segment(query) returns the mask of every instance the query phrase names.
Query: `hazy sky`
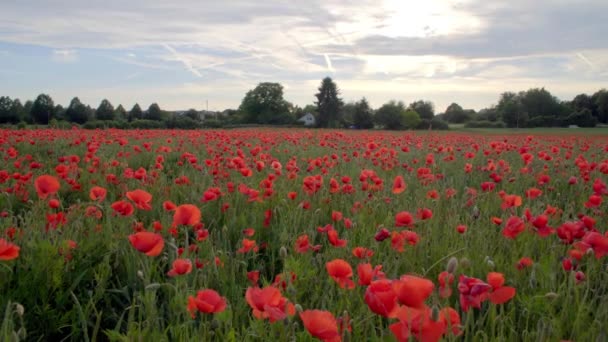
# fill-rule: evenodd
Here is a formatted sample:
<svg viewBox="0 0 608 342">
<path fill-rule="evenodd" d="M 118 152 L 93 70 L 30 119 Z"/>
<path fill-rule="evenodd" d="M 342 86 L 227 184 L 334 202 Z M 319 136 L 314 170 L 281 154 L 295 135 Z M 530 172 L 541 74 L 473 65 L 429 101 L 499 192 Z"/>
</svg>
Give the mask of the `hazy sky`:
<svg viewBox="0 0 608 342">
<path fill-rule="evenodd" d="M 56 102 L 66 106 L 74 95 L 95 108 L 104 97 L 116 105 L 122 103 L 128 110 L 137 101 L 143 108 L 156 101 L 165 109 L 205 108 L 205 101 L 209 100 L 209 109 L 237 108 L 246 92 L 260 82 L 280 82 L 285 87 L 285 99 L 301 106 L 314 101 L 314 95 L 322 77 L 329 76 L 336 81 L 346 102 L 366 96 L 374 108 L 391 99 L 409 102 L 422 98 L 433 101 L 439 113 L 454 100 L 466 108 L 478 109 L 497 102 L 499 93 L 508 90 L 518 91 L 542 86 L 564 100 L 582 92 L 591 93 L 608 86 L 608 0 L 572 1 L 550 0 L 473 1 L 371 0 L 338 1 L 334 0 L 278 1 L 228 0 L 224 1 L 108 0 L 104 1 L 80 0 L 0 0 L 0 94 L 29 100 L 42 92 L 50 94 Z"/>
</svg>

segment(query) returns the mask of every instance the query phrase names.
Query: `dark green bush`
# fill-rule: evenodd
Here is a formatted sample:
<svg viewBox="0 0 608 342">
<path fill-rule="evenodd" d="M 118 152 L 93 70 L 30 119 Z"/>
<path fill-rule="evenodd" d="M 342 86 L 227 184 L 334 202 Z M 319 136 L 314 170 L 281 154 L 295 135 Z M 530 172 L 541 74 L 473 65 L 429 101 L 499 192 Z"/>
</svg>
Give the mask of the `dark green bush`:
<svg viewBox="0 0 608 342">
<path fill-rule="evenodd" d="M 464 126 L 466 128 L 505 128 L 506 126 L 505 122 L 499 121 L 495 121 L 480 120 L 476 121 L 471 121 L 467 122 Z"/>
</svg>

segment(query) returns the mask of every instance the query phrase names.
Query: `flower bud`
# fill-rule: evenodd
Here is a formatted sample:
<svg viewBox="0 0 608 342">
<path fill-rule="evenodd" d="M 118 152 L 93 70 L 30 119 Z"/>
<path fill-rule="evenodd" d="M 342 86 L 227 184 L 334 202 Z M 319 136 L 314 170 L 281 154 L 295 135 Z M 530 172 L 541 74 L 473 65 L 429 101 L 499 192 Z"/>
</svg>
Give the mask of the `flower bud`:
<svg viewBox="0 0 608 342">
<path fill-rule="evenodd" d="M 451 257 L 448 261 L 446 269 L 447 272 L 451 274 L 454 274 L 458 267 L 458 265 L 459 263 L 457 258 L 455 257 Z"/>
<path fill-rule="evenodd" d="M 432 314 L 431 316 L 433 321 L 435 321 L 435 322 L 439 320 L 439 312 L 440 312 L 438 307 L 437 306 L 433 306 L 432 310 Z"/>
<path fill-rule="evenodd" d="M 24 309 L 23 305 L 22 305 L 18 303 L 14 303 L 15 307 L 15 311 L 19 316 L 23 316 L 24 314 Z"/>
<path fill-rule="evenodd" d="M 281 246 L 280 250 L 279 251 L 280 256 L 283 260 L 284 259 L 286 258 L 288 254 L 287 250 L 285 246 Z"/>
<path fill-rule="evenodd" d="M 459 263 L 460 267 L 461 267 L 465 269 L 469 267 L 470 265 L 470 260 L 468 258 L 464 257 L 460 259 Z"/>
<path fill-rule="evenodd" d="M 559 297 L 559 295 L 557 293 L 553 292 L 549 292 L 545 294 L 545 298 L 552 300 L 553 300 Z"/>
</svg>

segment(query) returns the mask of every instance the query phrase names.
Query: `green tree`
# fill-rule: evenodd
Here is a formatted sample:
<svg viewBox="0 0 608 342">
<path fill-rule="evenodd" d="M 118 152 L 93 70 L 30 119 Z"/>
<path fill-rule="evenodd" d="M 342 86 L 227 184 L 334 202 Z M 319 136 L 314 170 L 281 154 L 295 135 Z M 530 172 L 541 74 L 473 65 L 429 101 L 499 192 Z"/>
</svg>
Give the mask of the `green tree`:
<svg viewBox="0 0 608 342">
<path fill-rule="evenodd" d="M 54 111 L 55 107 L 52 99 L 49 95 L 45 94 L 40 94 L 33 103 L 31 110 L 31 116 L 34 122 L 38 124 L 48 124 L 51 119 L 54 118 Z"/>
<path fill-rule="evenodd" d="M 340 116 L 343 103 L 339 96 L 339 91 L 337 85 L 330 77 L 326 77 L 322 81 L 317 94 L 315 94 L 317 101 L 315 102 L 318 114 L 317 123 L 318 127 L 338 127 L 341 120 Z"/>
<path fill-rule="evenodd" d="M 15 99 L 12 101 L 11 112 L 11 116 L 12 118 L 17 120 L 17 122 L 24 120 L 25 116 L 26 116 L 24 107 L 19 99 Z"/>
<path fill-rule="evenodd" d="M 136 103 L 131 110 L 128 115 L 128 121 L 130 122 L 134 120 L 138 120 L 143 119 L 143 112 L 141 108 L 138 103 Z"/>
<path fill-rule="evenodd" d="M 592 99 L 596 110 L 595 115 L 599 122 L 604 123 L 608 123 L 608 90 L 602 89 L 592 95 Z"/>
<path fill-rule="evenodd" d="M 500 116 L 499 112 L 495 106 L 490 107 L 482 109 L 478 112 L 477 116 L 477 120 L 482 120 L 494 122 L 499 120 Z"/>
<path fill-rule="evenodd" d="M 66 110 L 61 104 L 57 104 L 54 108 L 54 118 L 57 120 L 65 120 L 66 118 Z"/>
<path fill-rule="evenodd" d="M 19 118 L 17 114 L 13 110 L 13 100 L 6 96 L 2 96 L 0 99 L 0 124 L 5 123 L 15 123 L 19 122 Z"/>
<path fill-rule="evenodd" d="M 88 112 L 86 106 L 82 104 L 78 97 L 74 97 L 71 101 L 66 111 L 66 117 L 68 121 L 73 122 L 80 124 L 83 124 L 89 120 Z"/>
<path fill-rule="evenodd" d="M 497 109 L 502 119 L 508 127 L 524 127 L 527 122 L 528 116 L 526 112 L 523 112 L 521 103 L 520 99 L 520 95 L 512 92 L 506 92 L 502 94 L 497 107 Z"/>
<path fill-rule="evenodd" d="M 403 124 L 404 128 L 409 129 L 414 129 L 418 127 L 422 121 L 422 120 L 420 116 L 416 111 L 412 109 L 408 109 L 403 115 Z"/>
<path fill-rule="evenodd" d="M 421 119 L 426 120 L 432 120 L 434 116 L 435 112 L 434 111 L 434 107 L 433 103 L 429 101 L 419 100 L 414 102 L 413 102 L 409 105 L 409 109 L 411 109 L 418 113 Z"/>
<path fill-rule="evenodd" d="M 574 97 L 572 101 L 569 102 L 569 106 L 571 110 L 578 112 L 584 109 L 588 109 L 595 117 L 597 114 L 597 108 L 593 98 L 586 94 L 582 93 Z"/>
<path fill-rule="evenodd" d="M 28 123 L 33 123 L 33 119 L 31 114 L 34 102 L 31 100 L 27 100 L 24 105 L 24 114 L 23 119 Z"/>
<path fill-rule="evenodd" d="M 356 106 L 356 102 L 349 102 L 347 103 L 346 103 L 342 106 L 340 115 L 339 115 L 341 119 L 341 125 L 344 127 L 350 127 L 354 122 L 354 115 Z"/>
<path fill-rule="evenodd" d="M 97 120 L 114 120 L 114 108 L 112 104 L 107 99 L 103 99 L 97 109 L 95 115 Z"/>
<path fill-rule="evenodd" d="M 149 107 L 147 111 L 144 116 L 144 118 L 148 120 L 161 121 L 163 117 L 163 115 L 162 111 L 157 103 L 152 103 Z"/>
<path fill-rule="evenodd" d="M 114 117 L 117 121 L 118 120 L 126 121 L 128 115 L 126 110 L 125 109 L 122 105 L 123 104 L 119 104 L 119 106 L 115 109 L 114 113 Z"/>
<path fill-rule="evenodd" d="M 386 129 L 393 130 L 405 129 L 405 115 L 406 109 L 404 103 L 400 101 L 398 102 L 393 100 L 381 106 L 376 112 L 374 117 L 378 125 Z"/>
<path fill-rule="evenodd" d="M 184 116 L 191 118 L 193 120 L 197 121 L 201 121 L 201 118 L 198 112 L 194 109 L 189 109 L 188 111 L 184 113 Z"/>
<path fill-rule="evenodd" d="M 293 122 L 294 118 L 289 109 L 289 103 L 283 97 L 283 86 L 278 83 L 263 82 L 258 84 L 254 89 L 248 91 L 243 99 L 239 108 L 239 112 L 242 113 L 243 121 L 246 123 L 271 124 L 287 124 Z"/>
<path fill-rule="evenodd" d="M 569 112 L 563 108 L 560 102 L 556 97 L 552 96 L 550 92 L 543 88 L 532 88 L 520 95 L 521 110 L 529 116 L 528 126 L 551 126 L 561 117 L 565 117 Z"/>
<path fill-rule="evenodd" d="M 447 108 L 444 115 L 444 119 L 448 122 L 451 123 L 464 123 L 464 122 L 469 120 L 470 118 L 462 107 L 456 103 L 451 103 Z"/>
<path fill-rule="evenodd" d="M 363 129 L 370 129 L 374 127 L 373 116 L 373 112 L 366 98 L 362 98 L 359 102 L 355 103 L 354 113 L 353 114 L 353 123 L 356 128 Z"/>
</svg>

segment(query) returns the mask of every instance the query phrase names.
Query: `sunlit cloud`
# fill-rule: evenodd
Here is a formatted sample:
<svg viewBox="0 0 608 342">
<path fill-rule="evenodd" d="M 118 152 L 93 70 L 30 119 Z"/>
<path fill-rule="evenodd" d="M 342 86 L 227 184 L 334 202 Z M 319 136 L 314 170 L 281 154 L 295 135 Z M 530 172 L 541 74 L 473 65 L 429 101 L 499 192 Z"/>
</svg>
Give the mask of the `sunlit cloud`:
<svg viewBox="0 0 608 342">
<path fill-rule="evenodd" d="M 203 96 L 219 108 L 237 107 L 244 94 L 259 82 L 272 81 L 287 85 L 285 95 L 289 101 L 301 105 L 312 103 L 320 80 L 328 75 L 336 80 L 346 100 L 365 96 L 376 106 L 392 98 L 409 101 L 416 97 L 434 101 L 439 109 L 454 101 L 461 102 L 464 107 L 478 109 L 496 102 L 500 91 L 544 86 L 565 99 L 608 83 L 608 44 L 606 40 L 608 3 L 601 0 L 586 0 L 575 4 L 565 1 L 530 1 L 492 2 L 477 0 L 441 0 L 424 2 L 411 0 L 357 0 L 348 2 L 337 0 L 311 0 L 304 4 L 277 1 L 260 3 L 247 0 L 203 4 L 197 0 L 184 0 L 177 4 L 160 0 L 136 1 L 87 1 L 65 0 L 60 3 L 42 3 L 34 8 L 20 1 L 3 4 L 0 13 L 0 52 L 0 61 L 5 69 L 24 74 L 17 85 L 0 82 L 0 93 L 30 99 L 36 91 L 48 91 L 59 103 L 68 103 L 72 96 L 89 97 L 94 104 L 104 97 L 130 105 L 136 101 L 151 101 L 175 109 L 200 106 Z M 84 78 L 85 70 L 91 70 L 92 75 Z M 47 67 L 44 57 L 54 64 Z"/>
</svg>

